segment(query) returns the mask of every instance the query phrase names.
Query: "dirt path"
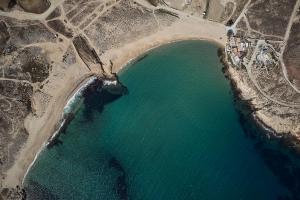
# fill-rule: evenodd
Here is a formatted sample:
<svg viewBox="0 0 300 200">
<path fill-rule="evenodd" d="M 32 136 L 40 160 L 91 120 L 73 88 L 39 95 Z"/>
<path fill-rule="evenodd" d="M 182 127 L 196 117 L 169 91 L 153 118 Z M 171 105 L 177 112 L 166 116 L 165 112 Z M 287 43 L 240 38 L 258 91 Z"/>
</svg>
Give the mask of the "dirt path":
<svg viewBox="0 0 300 200">
<path fill-rule="evenodd" d="M 232 27 L 236 28 L 236 26 L 240 20 L 244 17 L 245 13 L 246 12 L 248 7 L 251 2 L 251 0 L 249 0 L 245 6 L 244 7 L 238 18 L 236 20 L 232 26 Z"/>
<path fill-rule="evenodd" d="M 252 73 L 251 67 L 253 66 L 253 63 L 256 58 L 257 53 L 259 49 L 259 46 L 263 44 L 264 42 L 264 40 L 259 40 L 253 52 L 251 59 L 247 65 L 246 64 L 246 69 L 249 77 L 250 79 L 262 95 L 271 101 L 277 104 L 284 106 L 295 108 L 300 108 L 300 105 L 298 104 L 288 104 L 284 102 L 281 102 L 275 99 L 274 99 L 263 91 L 260 87 Z"/>
<path fill-rule="evenodd" d="M 284 37 L 283 46 L 281 49 L 281 52 L 279 58 L 281 63 L 282 69 L 284 76 L 284 77 L 289 84 L 296 92 L 300 94 L 300 89 L 298 89 L 295 85 L 291 83 L 288 76 L 287 71 L 283 58 L 283 54 L 285 50 L 290 34 L 293 22 L 294 19 L 296 15 L 300 5 L 300 0 L 297 0 L 297 1 L 294 7 L 292 14 L 290 18 L 286 32 Z"/>
<path fill-rule="evenodd" d="M 9 81 L 15 82 L 18 83 L 24 83 L 28 84 L 32 86 L 35 85 L 33 83 L 26 80 L 13 79 L 7 78 L 2 78 L 1 76 L 0 80 Z"/>
</svg>

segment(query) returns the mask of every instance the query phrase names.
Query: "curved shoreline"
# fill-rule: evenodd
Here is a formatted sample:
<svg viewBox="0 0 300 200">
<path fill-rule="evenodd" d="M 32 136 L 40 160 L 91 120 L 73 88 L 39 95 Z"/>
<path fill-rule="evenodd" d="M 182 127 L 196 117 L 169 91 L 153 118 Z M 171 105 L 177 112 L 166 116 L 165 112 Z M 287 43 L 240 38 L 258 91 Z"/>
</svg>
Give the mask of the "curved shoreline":
<svg viewBox="0 0 300 200">
<path fill-rule="evenodd" d="M 172 39 L 168 40 L 161 43 L 152 45 L 144 51 L 130 58 L 119 68 L 118 69 L 117 73 L 122 73 L 123 70 L 126 70 L 126 67 L 131 63 L 136 62 L 143 56 L 153 49 L 157 48 L 157 47 L 176 42 L 188 40 L 201 40 L 211 42 L 222 48 L 225 46 L 221 43 L 215 40 L 211 40 L 210 38 L 207 39 L 203 37 L 186 37 L 188 38 Z M 67 106 L 70 99 L 75 96 L 77 92 L 81 90 L 84 85 L 89 81 L 92 76 L 95 76 L 95 74 L 90 74 L 82 79 L 73 89 L 67 96 L 65 103 L 62 110 L 61 111 L 61 117 L 63 113 L 63 109 Z M 251 115 L 257 124 L 259 126 L 274 136 L 276 136 L 276 132 L 270 127 L 262 121 L 253 113 Z M 43 142 L 43 144 L 35 155 L 35 156 L 29 165 L 26 169 L 25 173 L 23 175 L 22 182 L 22 186 L 28 172 L 33 165 L 39 155 L 43 150 L 45 148 L 46 144 L 49 139 L 48 140 Z M 228 67 L 229 67 L 227 63 L 221 62 L 224 66 L 227 74 L 224 75 L 230 75 L 227 77 L 232 84 L 232 90 L 239 93 L 241 90 L 237 85 L 235 81 L 236 80 L 233 80 L 229 71 L 228 72 Z M 50 136 L 50 140 L 54 138 L 54 134 L 58 134 L 56 133 L 60 130 L 59 129 L 63 125 L 62 116 L 56 123 L 56 128 L 58 124 L 61 124 L 59 128 L 57 128 L 52 132 Z M 253 104 L 251 102 L 247 102 L 248 105 L 252 108 Z M 244 98 L 240 96 L 241 100 Z"/>
<path fill-rule="evenodd" d="M 152 51 L 149 53 L 149 56 L 147 58 L 145 58 L 145 60 L 141 62 L 139 65 L 143 65 L 144 61 L 145 63 L 149 63 L 147 62 L 148 59 L 152 59 Z M 225 81 L 224 83 L 225 83 L 225 85 L 227 85 L 227 89 L 229 89 L 228 91 L 230 90 L 230 87 L 228 88 L 229 85 L 228 84 L 227 80 L 222 80 Z M 162 49 L 168 49 L 170 46 L 168 45 L 167 46 L 163 46 Z M 200 44 L 202 43 L 203 45 L 210 44 L 210 43 L 207 42 L 201 42 Z M 242 134 L 242 135 L 240 135 L 242 138 L 245 138 L 243 132 L 240 132 L 240 134 Z M 222 66 L 217 67 L 217 71 L 219 71 L 220 72 L 220 70 Z M 191 72 L 187 71 L 187 76 L 186 76 L 187 78 L 189 77 L 188 74 Z M 192 45 L 191 46 L 195 46 L 193 45 L 193 42 L 187 42 Z M 131 68 L 131 64 L 130 67 L 127 68 L 125 68 L 129 70 L 133 69 Z M 28 179 L 31 176 L 31 172 L 30 175 L 28 176 L 27 181 Z M 30 190 L 28 190 L 28 194 L 33 194 L 29 192 Z M 215 50 L 214 52 L 212 52 L 214 54 L 216 53 L 216 49 Z M 36 163 L 36 165 L 39 168 L 38 165 L 40 164 Z M 78 145 L 75 143 L 75 148 Z M 70 140 L 70 137 L 72 138 L 72 136 L 68 136 Z M 214 60 L 217 61 L 216 63 L 218 64 L 218 60 Z M 221 79 L 223 75 L 221 74 Z M 134 81 L 137 77 L 134 78 Z M 74 124 L 71 125 L 69 126 L 73 126 Z M 144 56 L 141 57 L 140 58 L 143 58 Z M 157 52 L 161 53 L 160 51 Z M 172 70 L 170 71 L 171 74 Z M 180 71 L 179 71 L 179 74 L 180 74 Z M 120 80 L 123 80 L 123 79 L 120 79 Z M 91 96 L 94 96 L 94 95 L 91 95 Z M 95 138 L 95 136 L 92 137 Z M 177 44 L 176 42 L 175 44 Z M 199 46 L 201 48 L 201 46 Z M 186 62 L 187 60 L 185 60 Z M 127 72 L 129 72 L 126 70 Z M 165 72 L 167 72 L 166 70 Z M 220 75 L 220 73 L 218 73 Z M 120 78 L 122 78 L 122 76 Z M 164 76 L 162 76 L 163 78 Z M 160 80 L 158 79 L 158 81 Z M 120 126 L 121 128 L 122 126 Z M 59 146 L 58 148 L 60 148 Z M 44 153 L 46 153 L 45 151 Z M 165 59 L 162 59 L 165 60 Z M 138 61 L 138 60 L 135 60 Z M 172 69 L 172 68 L 169 68 Z M 229 103 L 232 104 L 232 103 Z M 250 144 L 251 144 L 251 141 Z M 28 182 L 25 182 L 28 183 Z M 150 63 L 151 63 L 152 61 Z M 159 72 L 159 70 L 158 71 Z M 154 74 L 154 75 L 156 75 Z M 227 82 L 227 84 L 226 83 Z M 126 105 L 125 106 L 126 107 Z M 121 112 L 122 113 L 122 111 Z M 91 139 L 91 137 L 90 138 Z M 66 139 L 68 139 L 66 138 Z M 252 146 L 250 145 L 250 146 Z M 43 155 L 43 156 L 45 156 Z M 40 160 L 38 159 L 38 160 Z M 71 177 L 72 178 L 72 176 Z M 145 68 L 146 69 L 146 68 Z M 152 71 L 151 72 L 152 72 Z"/>
<path fill-rule="evenodd" d="M 76 97 L 76 95 L 89 85 L 91 80 L 93 80 L 97 78 L 95 75 L 91 74 L 90 76 L 83 78 L 83 80 L 77 84 L 68 97 L 65 105 L 63 108 L 61 115 L 61 117 L 58 121 L 57 124 L 59 124 L 59 126 L 47 140 L 45 141 L 44 142 L 39 150 L 36 154 L 33 160 L 28 167 L 22 179 L 21 185 L 23 186 L 25 180 L 28 173 L 33 166 L 38 157 L 42 151 L 46 149 L 50 142 L 54 140 L 58 136 L 61 129 L 65 124 L 67 119 L 65 118 L 64 117 L 64 110 L 68 105 L 72 104 L 72 99 Z"/>
<path fill-rule="evenodd" d="M 147 55 L 152 50 L 168 44 L 170 44 L 183 41 L 208 41 L 206 42 L 212 43 L 221 48 L 225 47 L 223 46 L 225 45 L 216 40 L 212 40 L 210 37 L 209 39 L 200 37 L 190 37 L 192 38 L 183 39 L 185 38 L 173 39 L 164 43 L 158 44 L 155 45 L 151 47 L 145 51 L 140 54 L 133 57 L 122 66 L 117 73 L 122 73 L 123 70 L 126 70 L 127 66 L 131 64 L 139 61 L 142 57 Z"/>
<path fill-rule="evenodd" d="M 20 184 L 23 186 L 23 184 L 29 171 L 34 164 L 40 153 L 44 150 L 47 145 L 47 143 L 51 141 L 59 131 L 65 121 L 63 119 L 63 111 L 66 106 L 67 106 L 70 99 L 74 97 L 79 90 L 81 90 L 90 79 L 90 78 L 94 76 L 96 77 L 97 74 L 89 74 L 87 75 L 82 77 L 78 82 L 73 88 L 71 92 L 67 95 L 66 96 L 65 100 L 64 105 L 62 108 L 60 113 L 61 113 L 60 118 L 56 119 L 55 125 L 56 126 L 51 128 L 52 132 L 45 130 L 43 131 L 45 125 L 41 128 L 40 132 L 43 132 L 48 136 L 48 139 L 44 140 L 42 144 L 29 163 L 22 163 L 27 166 L 20 175 L 22 176 Z M 124 64 L 119 68 L 118 69 L 117 73 L 122 73 L 123 70 L 126 70 L 126 66 L 127 66 L 131 63 L 136 61 L 142 56 L 146 54 L 153 49 L 157 48 L 161 46 L 176 42 L 190 40 L 207 41 L 215 44 L 220 47 L 224 47 L 224 45 L 220 42 L 216 40 L 210 39 L 212 38 L 198 37 L 181 37 L 180 39 L 176 39 L 172 38 L 168 40 L 162 42 L 158 44 L 150 45 L 149 44 L 149 48 L 146 48 L 145 51 L 141 52 L 133 57 L 124 62 Z"/>
<path fill-rule="evenodd" d="M 117 73 L 122 73 L 123 70 L 126 70 L 127 66 L 131 63 L 138 62 L 138 60 L 149 52 L 153 49 L 157 48 L 164 45 L 177 42 L 189 40 L 206 41 L 213 43 L 219 47 L 222 51 L 222 55 L 219 55 L 220 61 L 223 66 L 224 66 L 225 72 L 224 70 L 224 75 L 230 82 L 232 91 L 239 93 L 237 94 L 238 98 L 242 101 L 247 101 L 247 103 L 249 107 L 249 111 L 252 111 L 251 116 L 257 125 L 258 126 L 265 130 L 268 137 L 272 136 L 278 139 L 282 138 L 282 134 L 277 133 L 271 126 L 267 124 L 261 119 L 259 117 L 255 112 L 255 104 L 254 104 L 246 99 L 242 96 L 240 95 L 242 92 L 242 88 L 238 87 L 238 82 L 233 78 L 233 74 L 230 72 L 229 68 L 232 68 L 226 59 L 226 54 L 224 50 L 226 44 L 223 43 L 216 39 L 210 38 L 201 37 L 197 37 L 193 36 L 195 37 L 185 37 L 187 38 L 182 37 L 176 38 L 177 39 L 172 38 L 169 40 L 159 44 L 155 44 L 150 47 L 143 52 L 139 54 L 133 56 L 123 65 L 120 66 L 122 67 L 117 68 Z"/>
<path fill-rule="evenodd" d="M 166 39 L 164 40 L 166 41 L 158 42 L 154 41 L 153 44 L 148 45 L 146 48 L 139 48 L 138 53 L 134 53 L 133 55 L 128 56 L 124 55 L 114 59 L 114 66 L 113 68 L 114 70 L 110 72 L 118 74 L 123 72 L 121 71 L 126 70 L 126 69 L 129 64 L 137 61 L 143 56 L 152 50 L 161 46 L 165 45 L 182 41 L 194 40 L 195 41 L 206 41 L 212 43 L 221 48 L 225 48 L 225 44 L 221 41 L 215 39 L 203 37 L 201 36 L 198 37 L 194 36 L 189 36 L 183 37 L 185 36 L 181 36 L 177 38 L 170 37 L 172 38 Z M 111 59 L 104 58 L 104 59 L 111 60 Z"/>
<path fill-rule="evenodd" d="M 74 94 L 78 90 L 88 81 L 90 77 L 97 75 L 93 73 L 88 73 L 81 76 L 71 88 L 67 94 L 60 99 L 63 103 L 57 103 L 53 106 L 57 107 L 56 111 L 50 108 L 51 112 L 46 112 L 44 115 L 46 119 L 43 121 L 47 122 L 51 121 L 51 117 L 53 120 L 52 126 L 46 123 L 42 125 L 38 131 L 44 134 L 38 135 L 44 139 L 41 142 L 41 138 L 36 139 L 32 145 L 30 146 L 28 139 L 17 156 L 15 160 L 14 164 L 6 173 L 7 175 L 3 182 L 3 187 L 14 187 L 22 184 L 26 174 L 30 167 L 32 166 L 38 155 L 43 149 L 47 142 L 55 133 L 61 125 L 63 120 L 62 116 L 64 107 L 68 101 Z M 59 109 L 59 116 L 55 115 Z M 23 158 L 22 154 L 26 154 Z M 29 146 L 26 150 L 26 145 Z"/>
<path fill-rule="evenodd" d="M 46 146 L 47 142 L 55 137 L 54 135 L 58 132 L 60 127 L 63 126 L 64 120 L 63 122 L 63 116 L 62 118 L 64 108 L 65 108 L 72 97 L 89 81 L 92 76 L 95 76 L 95 74 L 89 74 L 91 75 L 84 76 L 72 90 L 69 94 L 70 95 L 66 95 L 64 105 L 61 110 L 61 114 L 59 119 L 57 119 L 55 127 L 53 127 L 54 132 L 53 130 L 50 135 L 49 132 L 45 131 L 45 135 L 49 135 L 48 140 L 44 141 L 42 145 L 37 152 L 36 152 L 34 157 L 30 163 L 28 163 L 28 167 L 26 169 L 23 174 L 21 183 L 23 184 L 27 174 L 35 162 L 38 156 L 43 150 Z M 154 43 L 149 45 L 148 48 L 145 48 L 144 51 L 140 52 L 131 57 L 127 57 L 127 61 L 125 58 L 125 61 L 122 66 L 117 68 L 118 71 L 115 73 L 122 73 L 123 70 L 126 70 L 126 67 L 131 63 L 138 61 L 139 58 L 144 55 L 151 51 L 151 50 L 167 44 L 178 42 L 180 41 L 193 40 L 207 41 L 216 44 L 219 48 L 224 48 L 224 44 L 221 42 L 217 40 L 211 39 L 213 38 L 197 37 L 180 37 L 178 38 L 169 38 L 169 39 L 159 43 Z M 239 90 L 238 86 L 231 89 L 238 90 Z M 233 81 L 230 76 L 228 80 Z M 123 60 L 124 62 L 124 58 L 120 58 Z M 43 130 L 40 131 L 43 132 Z M 119 62 L 121 61 L 116 61 Z"/>
</svg>

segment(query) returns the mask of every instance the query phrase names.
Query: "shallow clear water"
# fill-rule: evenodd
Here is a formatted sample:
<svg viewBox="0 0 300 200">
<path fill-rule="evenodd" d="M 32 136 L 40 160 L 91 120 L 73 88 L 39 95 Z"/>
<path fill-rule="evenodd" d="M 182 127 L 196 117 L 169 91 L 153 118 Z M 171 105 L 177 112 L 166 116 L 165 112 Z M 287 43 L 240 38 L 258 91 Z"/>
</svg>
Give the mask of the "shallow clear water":
<svg viewBox="0 0 300 200">
<path fill-rule="evenodd" d="M 281 196 L 290 195 L 289 193 L 266 163 L 260 151 L 255 148 L 254 142 L 245 135 L 235 108 L 233 95 L 229 83 L 221 72 L 221 65 L 217 56 L 217 46 L 204 41 L 186 41 L 166 45 L 153 50 L 137 62 L 129 65 L 120 75 L 120 80 L 129 90 L 128 94 L 105 106 L 103 110 L 97 106 L 97 102 L 103 97 L 97 92 L 88 95 L 73 120 L 68 127 L 65 134 L 61 134 L 60 139 L 63 143 L 46 150 L 42 153 L 25 180 L 29 199 L 92 199 L 175 200 L 191 199 L 212 200 L 227 199 L 262 200 L 277 199 Z"/>
</svg>

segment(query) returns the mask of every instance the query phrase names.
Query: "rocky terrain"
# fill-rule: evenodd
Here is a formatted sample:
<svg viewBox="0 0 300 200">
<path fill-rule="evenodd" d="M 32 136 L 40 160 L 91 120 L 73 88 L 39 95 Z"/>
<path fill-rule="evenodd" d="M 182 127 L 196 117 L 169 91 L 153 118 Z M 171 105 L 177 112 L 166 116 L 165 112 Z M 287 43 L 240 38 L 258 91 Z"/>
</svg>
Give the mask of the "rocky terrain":
<svg viewBox="0 0 300 200">
<path fill-rule="evenodd" d="M 300 14 L 298 9 L 297 14 L 293 20 L 292 26 L 290 31 L 290 35 L 287 41 L 286 45 L 287 45 L 284 52 L 283 57 L 288 73 L 290 79 L 293 84 L 299 89 L 300 87 L 300 56 L 299 58 L 300 50 L 300 41 L 299 43 L 300 37 Z"/>
<path fill-rule="evenodd" d="M 63 108 L 69 97 L 88 77 L 95 75 L 103 77 L 109 77 L 120 70 L 125 63 L 147 50 L 160 44 L 177 40 L 206 38 L 225 46 L 227 38 L 225 24 L 234 30 L 237 37 L 251 39 L 253 43 L 248 52 L 246 66 L 237 67 L 230 63 L 229 72 L 233 81 L 240 90 L 243 98 L 249 100 L 256 110 L 253 115 L 269 127 L 276 131 L 276 136 L 292 138 L 290 145 L 296 148 L 300 146 L 300 68 L 299 64 L 300 52 L 300 43 L 299 0 L 192 0 L 189 4 L 185 1 L 141 0 L 94 0 L 90 1 L 80 0 L 1 0 L 0 6 L 0 64 L 0 199 L 18 199 L 25 198 L 25 193 L 19 186 L 27 169 L 44 142 L 51 136 L 58 126 Z M 263 69 L 255 62 L 258 46 L 264 40 L 275 49 L 276 64 Z"/>
<path fill-rule="evenodd" d="M 284 133 L 289 133 L 299 140 L 292 145 L 298 146 L 299 152 L 299 145 L 300 127 L 299 123 L 300 117 L 300 92 L 297 85 L 297 80 L 300 80 L 297 71 L 297 57 L 300 57 L 297 53 L 297 45 L 299 42 L 297 39 L 298 32 L 294 30 L 297 24 L 299 8 L 299 1 L 289 1 L 285 0 L 269 1 L 259 1 L 249 1 L 241 14 L 234 23 L 239 38 L 250 38 L 253 44 L 247 56 L 246 67 L 243 67 L 231 70 L 236 80 L 237 85 L 244 89 L 241 90 L 245 99 L 250 99 L 257 110 L 254 114 L 268 126 L 275 130 L 280 135 L 284 135 Z M 263 39 L 274 49 L 273 53 L 275 63 L 268 66 L 263 67 L 254 62 L 256 55 L 254 51 L 258 49 Z M 288 13 L 283 16 L 282 13 Z"/>
</svg>

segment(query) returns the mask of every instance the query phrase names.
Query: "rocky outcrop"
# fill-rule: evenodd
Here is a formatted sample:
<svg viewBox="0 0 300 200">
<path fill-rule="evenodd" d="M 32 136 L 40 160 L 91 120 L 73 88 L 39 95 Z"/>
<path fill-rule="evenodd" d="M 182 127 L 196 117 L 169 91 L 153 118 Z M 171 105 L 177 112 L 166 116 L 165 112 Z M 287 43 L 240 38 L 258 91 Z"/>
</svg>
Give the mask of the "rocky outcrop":
<svg viewBox="0 0 300 200">
<path fill-rule="evenodd" d="M 51 5 L 49 1 L 47 0 L 18 0 L 17 3 L 27 12 L 35 13 L 40 14 L 46 11 L 50 6 Z"/>
<path fill-rule="evenodd" d="M 46 56 L 42 53 L 42 49 L 38 47 L 26 47 L 28 48 L 24 48 L 24 50 L 20 51 L 18 58 L 22 64 L 21 67 L 23 73 L 29 74 L 30 78 L 29 80 L 34 83 L 44 81 L 49 75 L 49 71 L 51 66 L 47 60 Z"/>
<path fill-rule="evenodd" d="M 65 23 L 60 20 L 51 20 L 53 21 L 48 21 L 47 24 L 48 26 L 57 32 L 63 35 L 68 38 L 72 38 L 73 37 L 73 33 L 71 28 L 67 27 Z"/>
<path fill-rule="evenodd" d="M 6 20 L 9 28 L 10 36 L 13 45 L 17 47 L 21 47 L 21 46 L 35 43 L 50 42 L 56 42 L 57 38 L 57 36 L 53 33 L 43 24 L 37 21 L 28 22 L 26 21 L 18 21 L 18 22 L 11 20 Z"/>
<path fill-rule="evenodd" d="M 147 0 L 154 6 L 158 6 L 159 2 L 159 0 Z"/>
<path fill-rule="evenodd" d="M 17 3 L 13 0 L 1 0 L 0 3 L 0 10 L 7 11 Z"/>
<path fill-rule="evenodd" d="M 299 124 L 300 116 L 300 109 L 296 107 L 291 107 L 279 105 L 269 100 L 258 91 L 255 86 L 251 81 L 245 69 L 233 67 L 229 64 L 227 73 L 235 88 L 235 90 L 239 90 L 239 98 L 246 101 L 251 109 L 251 117 L 261 126 L 269 132 L 271 136 L 279 139 L 283 141 L 282 142 L 290 144 L 285 146 L 289 148 L 295 152 L 300 153 L 300 146 L 299 142 L 300 138 L 300 128 Z"/>
<path fill-rule="evenodd" d="M 1 21 L 0 22 L 0 53 L 1 53 L 6 44 L 10 37 L 10 35 L 8 31 L 8 28 L 5 22 Z"/>
<path fill-rule="evenodd" d="M 26 194 L 24 189 L 22 189 L 18 186 L 15 188 L 4 188 L 1 190 L 0 191 L 0 200 L 25 200 L 26 198 Z"/>
<path fill-rule="evenodd" d="M 73 39 L 73 43 L 75 47 L 76 50 L 83 61 L 90 70 L 91 65 L 97 64 L 98 65 L 102 66 L 102 63 L 95 50 L 91 46 L 88 42 L 88 40 L 83 36 L 78 36 Z"/>
</svg>

